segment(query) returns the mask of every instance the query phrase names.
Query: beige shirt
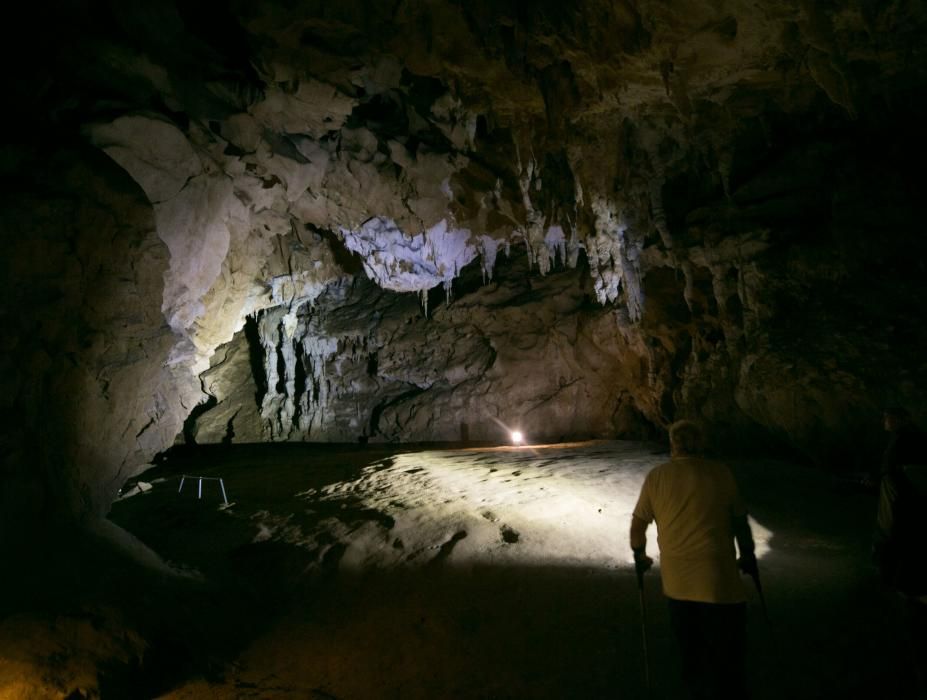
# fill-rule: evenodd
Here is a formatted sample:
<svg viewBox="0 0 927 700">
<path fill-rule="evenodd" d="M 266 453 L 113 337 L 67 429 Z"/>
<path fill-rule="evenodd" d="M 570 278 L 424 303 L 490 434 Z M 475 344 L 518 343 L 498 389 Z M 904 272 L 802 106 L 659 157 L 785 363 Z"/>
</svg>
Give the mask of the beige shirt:
<svg viewBox="0 0 927 700">
<path fill-rule="evenodd" d="M 633 515 L 647 523 L 656 521 L 663 589 L 666 596 L 674 599 L 713 603 L 738 603 L 746 600 L 745 591 L 736 562 L 732 519 L 736 516 L 746 516 L 746 510 L 731 472 L 724 463 L 700 458 L 680 457 L 655 468 L 647 475 Z"/>
</svg>

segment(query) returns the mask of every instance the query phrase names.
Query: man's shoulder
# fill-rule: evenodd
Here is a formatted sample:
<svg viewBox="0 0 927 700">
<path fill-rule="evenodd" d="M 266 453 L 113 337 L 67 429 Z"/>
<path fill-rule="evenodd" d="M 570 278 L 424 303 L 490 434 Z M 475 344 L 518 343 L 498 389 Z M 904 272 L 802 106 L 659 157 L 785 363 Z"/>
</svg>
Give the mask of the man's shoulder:
<svg viewBox="0 0 927 700">
<path fill-rule="evenodd" d="M 674 460 L 670 460 L 654 467 L 646 474 L 646 479 L 651 481 L 655 479 L 658 479 L 663 475 L 674 470 Z"/>
</svg>

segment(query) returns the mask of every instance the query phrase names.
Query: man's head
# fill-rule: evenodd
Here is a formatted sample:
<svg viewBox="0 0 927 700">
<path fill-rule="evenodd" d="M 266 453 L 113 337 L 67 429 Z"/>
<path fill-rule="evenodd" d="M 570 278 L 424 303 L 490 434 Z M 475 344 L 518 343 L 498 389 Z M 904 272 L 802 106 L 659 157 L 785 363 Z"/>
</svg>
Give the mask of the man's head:
<svg viewBox="0 0 927 700">
<path fill-rule="evenodd" d="M 886 432 L 896 432 L 906 425 L 910 420 L 910 415 L 907 410 L 899 406 L 889 406 L 883 410 L 883 425 Z"/>
<path fill-rule="evenodd" d="M 705 449 L 705 443 L 702 431 L 698 424 L 688 420 L 682 420 L 674 423 L 670 426 L 669 433 L 671 448 L 671 455 L 676 456 L 694 456 L 701 455 Z"/>
</svg>

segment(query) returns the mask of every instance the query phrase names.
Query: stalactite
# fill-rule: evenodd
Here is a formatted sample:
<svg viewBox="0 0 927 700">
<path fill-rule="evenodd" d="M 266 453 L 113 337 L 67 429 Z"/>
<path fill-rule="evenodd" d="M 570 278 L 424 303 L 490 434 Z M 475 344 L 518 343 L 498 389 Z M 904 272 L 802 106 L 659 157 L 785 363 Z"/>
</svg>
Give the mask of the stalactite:
<svg viewBox="0 0 927 700">
<path fill-rule="evenodd" d="M 331 358 L 338 354 L 339 346 L 346 348 L 348 339 L 344 338 L 340 344 L 338 339 L 327 336 L 321 333 L 318 319 L 314 318 L 306 323 L 306 330 L 302 340 L 307 376 L 307 394 L 312 394 L 307 400 L 308 408 L 315 408 L 315 414 L 321 425 L 324 408 L 329 400 L 329 391 L 330 385 L 326 380 L 326 365 Z"/>
<path fill-rule="evenodd" d="M 267 391 L 262 402 L 261 415 L 271 439 L 277 439 L 282 431 L 280 424 L 280 406 L 283 397 L 279 393 L 277 387 L 280 380 L 278 365 L 278 355 L 280 351 L 282 310 L 274 309 L 262 314 L 258 325 L 260 338 L 264 349 L 265 367 L 265 375 L 267 379 Z"/>
<path fill-rule="evenodd" d="M 725 196 L 729 201 L 731 198 L 731 193 L 730 184 L 731 174 L 733 167 L 733 154 L 729 148 L 725 148 L 719 153 L 718 160 L 718 168 Z"/>
<path fill-rule="evenodd" d="M 297 425 L 300 435 L 305 439 L 309 437 L 311 425 L 310 404 L 312 389 L 312 383 L 313 379 L 311 371 L 311 362 L 308 360 L 303 347 L 303 352 L 299 355 L 298 360 L 303 369 L 303 372 L 306 378 L 304 389 L 301 395 L 297 398 L 299 419 Z"/>
<path fill-rule="evenodd" d="M 643 290 L 641 280 L 640 259 L 641 243 L 635 239 L 633 232 L 625 227 L 618 230 L 619 242 L 619 253 L 627 307 L 632 321 L 640 320 L 643 310 Z"/>
<path fill-rule="evenodd" d="M 570 231 L 570 237 L 566 247 L 568 253 L 568 257 L 566 263 L 571 269 L 575 269 L 579 260 L 579 253 L 582 247 L 579 238 L 576 225 L 575 220 L 567 217 L 567 221 Z"/>
<path fill-rule="evenodd" d="M 684 277 L 684 286 L 683 295 L 688 309 L 692 313 L 694 302 L 694 274 L 691 262 L 687 260 L 683 260 L 679 265 Z"/>
<path fill-rule="evenodd" d="M 593 210 L 595 217 L 596 237 L 587 242 L 587 254 L 597 296 L 600 303 L 614 302 L 618 297 L 620 288 L 624 289 L 626 308 L 631 321 L 639 320 L 643 310 L 643 290 L 641 285 L 639 256 L 642 244 L 639 237 L 634 236 L 628 225 L 617 212 L 615 204 L 601 197 L 593 199 Z"/>
<path fill-rule="evenodd" d="M 550 233 L 545 234 L 543 213 L 535 207 L 531 197 L 532 187 L 536 192 L 541 189 L 541 177 L 534 178 L 535 173 L 540 172 L 536 163 L 532 157 L 520 174 L 519 183 L 525 214 L 525 227 L 522 233 L 525 241 L 530 267 L 536 266 L 542 275 L 546 275 L 551 269 L 551 259 L 554 254 L 547 240 Z"/>
<path fill-rule="evenodd" d="M 479 246 L 481 258 L 481 264 L 482 280 L 484 285 L 492 280 L 494 268 L 498 250 L 498 241 L 486 235 L 480 237 L 479 242 Z"/>
<path fill-rule="evenodd" d="M 292 421 L 296 408 L 295 397 L 296 388 L 295 384 L 296 370 L 296 342 L 285 321 L 281 324 L 283 328 L 281 340 L 281 351 L 284 362 L 284 392 L 283 402 L 280 408 L 280 439 L 288 438 L 292 430 Z"/>
<path fill-rule="evenodd" d="M 261 405 L 261 415 L 270 440 L 286 440 L 297 436 L 306 437 L 320 414 L 320 409 L 328 401 L 324 371 L 326 361 L 337 352 L 337 341 L 321 334 L 319 322 L 309 307 L 288 309 L 283 306 L 263 312 L 259 319 L 259 333 L 265 352 L 265 370 L 268 388 Z M 297 387 L 297 364 L 304 370 L 306 377 L 304 386 Z M 279 364 L 282 358 L 283 376 L 279 376 Z"/>
<path fill-rule="evenodd" d="M 650 180 L 650 201 L 654 225 L 658 232 L 662 242 L 667 251 L 672 251 L 674 242 L 668 226 L 663 200 L 662 191 L 666 179 L 661 171 L 660 173 Z"/>
</svg>

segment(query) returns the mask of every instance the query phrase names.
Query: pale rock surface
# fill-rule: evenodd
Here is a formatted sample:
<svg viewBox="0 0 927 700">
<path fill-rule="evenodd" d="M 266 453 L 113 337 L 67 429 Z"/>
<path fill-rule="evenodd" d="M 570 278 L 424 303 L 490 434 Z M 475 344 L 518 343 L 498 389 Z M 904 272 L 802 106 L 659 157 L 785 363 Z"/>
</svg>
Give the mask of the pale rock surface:
<svg viewBox="0 0 927 700">
<path fill-rule="evenodd" d="M 434 226 L 420 233 L 410 234 L 399 229 L 392 220 L 377 217 L 369 220 L 357 231 L 342 229 L 341 234 L 347 248 L 361 256 L 367 276 L 385 289 L 401 292 L 422 292 L 441 284 L 450 284 L 477 255 L 476 247 L 470 244 L 471 234 L 469 230 L 449 227 L 448 222 L 443 219 Z"/>
<path fill-rule="evenodd" d="M 110 156 L 139 183 L 152 204 L 158 204 L 174 198 L 187 185 L 188 181 L 204 171 L 200 161 L 186 137 L 174 124 L 156 115 L 131 115 L 118 118 L 111 123 L 97 125 L 90 130 L 90 141 Z"/>
<path fill-rule="evenodd" d="M 254 381 L 250 355 L 245 333 L 241 332 L 235 337 L 246 342 L 233 341 L 220 347 L 213 357 L 211 367 L 201 375 L 203 391 L 211 397 L 221 398 L 221 404 L 209 412 L 210 418 L 208 422 L 196 421 L 189 429 L 189 437 L 197 443 L 221 443 L 234 441 L 242 443 L 259 442 L 263 440 L 261 415 L 257 403 L 257 388 Z"/>
</svg>

